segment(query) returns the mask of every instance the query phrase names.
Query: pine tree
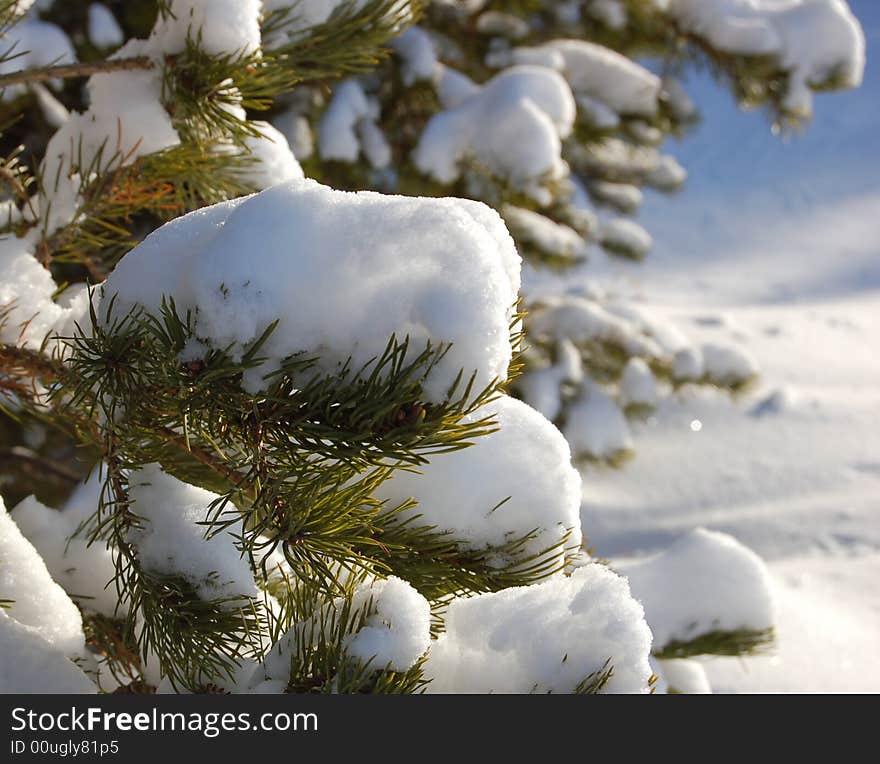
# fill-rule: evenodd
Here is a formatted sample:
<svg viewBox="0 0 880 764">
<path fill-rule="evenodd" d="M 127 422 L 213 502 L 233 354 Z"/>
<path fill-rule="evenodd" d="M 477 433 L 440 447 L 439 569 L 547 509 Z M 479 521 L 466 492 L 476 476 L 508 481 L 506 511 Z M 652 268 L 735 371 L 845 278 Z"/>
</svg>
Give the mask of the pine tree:
<svg viewBox="0 0 880 764">
<path fill-rule="evenodd" d="M 624 378 L 623 403 L 640 406 L 653 375 L 739 384 L 683 352 L 672 359 L 648 321 L 596 299 L 521 306 L 519 255 L 496 206 L 525 256 L 558 266 L 578 260 L 588 234 L 612 251 L 634 254 L 646 237 L 629 223 L 598 224 L 585 212 L 586 194 L 627 211 L 643 185 L 674 187 L 683 173 L 654 149 L 664 135 L 685 129 L 695 115 L 670 77 L 696 55 L 786 127 L 806 112 L 805 87 L 853 85 L 858 49 L 844 33 L 831 57 L 795 69 L 782 50 L 739 56 L 673 3 L 409 2 L 397 0 L 266 2 L 247 0 L 32 4 L 20 1 L 1 4 L 4 211 L 0 239 L 0 395 L 6 511 L 0 512 L 0 691 L 383 692 L 456 691 L 560 692 L 647 691 L 664 672 L 667 687 L 694 667 L 674 662 L 702 653 L 743 654 L 763 647 L 773 633 L 766 574 L 758 558 L 721 533 L 694 532 L 662 556 L 624 570 L 631 584 L 586 550 L 579 519 L 580 479 L 563 435 L 543 416 L 510 394 L 517 393 L 562 424 L 585 389 L 595 404 L 604 385 Z M 666 62 L 666 82 L 604 47 L 553 44 L 559 37 L 593 40 L 630 56 L 653 53 Z M 850 21 L 841 3 L 828 2 L 824 19 Z M 318 152 L 309 156 L 310 121 L 318 127 Z M 733 591 L 713 585 L 713 571 L 724 571 Z M 329 186 L 406 194 L 344 193 Z M 700 589 L 687 576 L 700 569 Z"/>
</svg>

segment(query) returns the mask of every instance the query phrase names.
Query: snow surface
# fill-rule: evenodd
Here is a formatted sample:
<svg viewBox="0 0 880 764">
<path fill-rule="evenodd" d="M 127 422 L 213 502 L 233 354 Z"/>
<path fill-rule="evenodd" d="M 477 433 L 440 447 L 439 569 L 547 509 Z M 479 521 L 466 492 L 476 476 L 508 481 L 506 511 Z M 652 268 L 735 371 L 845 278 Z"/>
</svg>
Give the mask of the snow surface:
<svg viewBox="0 0 880 764">
<path fill-rule="evenodd" d="M 432 645 L 425 666 L 425 674 L 433 679 L 428 692 L 491 693 L 570 692 L 590 674 L 612 665 L 613 673 L 604 691 L 612 693 L 645 692 L 651 671 L 648 661 L 651 633 L 645 623 L 641 606 L 631 597 L 626 581 L 600 564 L 588 564 L 575 570 L 570 576 L 558 575 L 542 583 L 453 601 L 446 612 L 446 630 Z"/>
<path fill-rule="evenodd" d="M 454 343 L 426 380 L 425 393 L 428 402 L 442 401 L 459 372 L 476 373 L 476 389 L 481 389 L 495 378 L 505 379 L 512 352 L 508 332 L 519 285 L 519 257 L 498 213 L 478 202 L 450 199 L 425 199 L 341 192 L 308 180 L 282 184 L 256 195 L 206 208 L 166 224 L 125 256 L 104 285 L 105 298 L 117 293 L 120 311 L 137 304 L 158 311 L 163 295 L 173 296 L 179 310 L 198 309 L 196 334 L 210 345 L 240 352 L 278 318 L 280 322 L 261 350 L 269 359 L 245 382 L 252 391 L 263 387 L 262 375 L 277 369 L 282 359 L 300 352 L 320 355 L 319 369 L 332 375 L 350 356 L 356 369 L 383 352 L 391 336 L 410 337 L 410 353 L 421 353 L 427 341 Z"/>
</svg>

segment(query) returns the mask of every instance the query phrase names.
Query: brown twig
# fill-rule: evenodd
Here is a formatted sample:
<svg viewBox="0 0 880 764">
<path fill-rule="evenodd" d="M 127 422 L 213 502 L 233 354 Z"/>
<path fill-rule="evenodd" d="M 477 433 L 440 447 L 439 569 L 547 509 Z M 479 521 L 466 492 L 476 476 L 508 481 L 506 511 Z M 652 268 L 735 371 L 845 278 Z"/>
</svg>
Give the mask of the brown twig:
<svg viewBox="0 0 880 764">
<path fill-rule="evenodd" d="M 152 69 L 156 64 L 149 56 L 138 56 L 94 62 L 88 62 L 42 67 L 22 70 L 0 75 L 0 89 L 15 85 L 32 83 L 58 79 L 85 77 L 95 74 L 118 71 Z"/>
</svg>

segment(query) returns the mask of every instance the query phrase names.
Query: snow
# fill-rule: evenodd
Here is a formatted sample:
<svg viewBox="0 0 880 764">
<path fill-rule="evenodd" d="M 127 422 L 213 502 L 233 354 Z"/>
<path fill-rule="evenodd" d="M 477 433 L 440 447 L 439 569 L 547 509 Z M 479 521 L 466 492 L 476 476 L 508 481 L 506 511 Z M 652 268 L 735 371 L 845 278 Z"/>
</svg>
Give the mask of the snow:
<svg viewBox="0 0 880 764">
<path fill-rule="evenodd" d="M 129 492 L 133 511 L 141 520 L 140 525 L 129 530 L 128 539 L 136 547 L 139 561 L 144 570 L 157 574 L 181 576 L 195 587 L 200 597 L 207 600 L 257 596 L 257 590 L 249 564 L 236 547 L 235 537 L 242 534 L 241 523 L 234 523 L 212 534 L 207 540 L 209 505 L 219 497 L 201 488 L 184 483 L 163 472 L 158 465 L 147 465 L 131 475 Z"/>
<path fill-rule="evenodd" d="M 92 3 L 88 9 L 88 36 L 91 43 L 99 47 L 114 47 L 120 45 L 124 40 L 124 35 L 110 9 L 99 3 Z"/>
<path fill-rule="evenodd" d="M 712 694 L 712 690 L 705 670 L 702 664 L 696 660 L 690 659 L 672 659 L 670 660 L 655 660 L 655 672 L 660 678 L 656 691 L 661 693 L 700 694 Z"/>
<path fill-rule="evenodd" d="M 507 205 L 502 209 L 502 214 L 512 234 L 517 240 L 534 246 L 547 255 L 559 256 L 569 258 L 580 258 L 586 256 L 588 247 L 583 237 L 570 227 L 556 222 L 543 215 L 524 208 Z"/>
<path fill-rule="evenodd" d="M 354 609 L 369 607 L 365 625 L 346 640 L 345 648 L 348 655 L 377 668 L 389 667 L 396 671 L 406 671 L 427 651 L 430 640 L 430 607 L 428 601 L 423 597 L 407 582 L 395 577 L 372 581 L 369 586 L 360 586 L 352 601 Z"/>
<path fill-rule="evenodd" d="M 413 156 L 417 168 L 442 183 L 451 183 L 460 176 L 462 160 L 470 158 L 485 166 L 494 174 L 518 186 L 564 176 L 566 171 L 561 158 L 561 140 L 571 133 L 575 115 L 575 104 L 569 87 L 559 74 L 543 67 L 517 66 L 504 70 L 455 107 L 435 114 L 427 124 Z"/>
<path fill-rule="evenodd" d="M 252 121 L 250 125 L 260 132 L 260 136 L 248 136 L 245 141 L 246 149 L 256 162 L 247 166 L 240 174 L 245 183 L 257 190 L 261 190 L 286 181 L 304 179 L 303 171 L 288 143 L 287 138 L 277 129 L 264 121 Z"/>
<path fill-rule="evenodd" d="M 590 190 L 600 201 L 616 208 L 623 212 L 630 213 L 634 211 L 641 205 L 643 196 L 641 190 L 636 186 L 620 183 L 615 183 L 604 181 L 597 181 L 590 184 Z"/>
<path fill-rule="evenodd" d="M 414 665 L 426 652 L 430 643 L 430 605 L 409 583 L 395 577 L 385 579 L 371 578 L 355 586 L 350 602 L 351 621 L 358 622 L 358 613 L 366 613 L 363 627 L 345 637 L 344 648 L 347 655 L 378 670 L 389 668 L 396 671 L 405 671 Z M 296 624 L 271 647 L 248 682 L 254 693 L 282 693 L 289 680 L 291 657 L 302 652 L 304 646 L 315 644 L 321 629 L 320 624 L 330 622 L 341 613 L 342 599 L 337 599 L 308 620 Z"/>
<path fill-rule="evenodd" d="M 600 564 L 589 564 L 575 570 L 570 576 L 558 575 L 540 584 L 453 600 L 446 613 L 446 631 L 433 643 L 425 665 L 425 674 L 433 680 L 427 691 L 442 693 L 523 693 L 570 692 L 589 675 L 611 665 L 614 672 L 603 691 L 613 693 L 645 693 L 651 670 L 647 660 L 652 636 L 644 621 L 642 608 L 631 596 L 626 581 Z"/>
<path fill-rule="evenodd" d="M 499 430 L 478 439 L 469 448 L 435 457 L 417 473 L 401 471 L 378 488 L 374 495 L 387 502 L 386 507 L 393 509 L 414 497 L 420 504 L 401 513 L 404 518 L 418 516 L 417 524 L 425 524 L 451 533 L 465 548 L 478 550 L 523 537 L 536 530 L 534 537 L 516 554 L 526 557 L 540 553 L 558 544 L 571 532 L 565 547 L 577 548 L 581 542 L 578 514 L 580 485 L 579 475 L 572 466 L 568 444 L 557 429 L 540 414 L 521 401 L 504 396 L 471 414 L 466 421 L 477 421 L 491 416 L 497 423 Z M 556 548 L 554 556 L 559 558 L 565 550 Z"/>
<path fill-rule="evenodd" d="M 87 482 L 79 486 L 61 510 L 50 509 L 31 496 L 25 499 L 14 508 L 12 516 L 22 533 L 38 552 L 53 578 L 81 608 L 98 612 L 109 617 L 114 616 L 118 599 L 115 586 L 109 584 L 115 577 L 115 568 L 112 554 L 104 542 L 97 541 L 89 546 L 88 539 L 89 522 L 97 512 L 101 483 L 97 470 Z"/>
<path fill-rule="evenodd" d="M 19 344 L 38 349 L 44 337 L 52 331 L 65 318 L 65 309 L 51 301 L 57 287 L 50 274 L 37 260 L 28 242 L 11 235 L 0 236 L 0 316 L 0 341 L 11 344 Z"/>
<path fill-rule="evenodd" d="M 612 250 L 638 259 L 644 257 L 652 247 L 653 240 L 650 234 L 640 225 L 632 220 L 624 218 L 615 218 L 602 222 L 600 235 L 602 244 Z"/>
<path fill-rule="evenodd" d="M 390 161 L 390 151 L 380 130 L 375 121 L 379 115 L 377 102 L 366 95 L 360 83 L 354 79 L 347 79 L 336 88 L 332 99 L 318 126 L 318 145 L 321 158 L 350 162 L 355 162 L 362 151 L 373 166 L 377 168 L 387 166 Z"/>
<path fill-rule="evenodd" d="M 262 6 L 261 0 L 213 0 L 209 3 L 202 0 L 169 0 L 167 14 L 160 14 L 150 38 L 151 45 L 165 53 L 174 53 L 184 50 L 187 37 L 198 40 L 201 48 L 208 54 L 252 54 L 259 50 L 261 40 L 259 22 Z"/>
<path fill-rule="evenodd" d="M 580 396 L 572 403 L 568 409 L 563 430 L 574 454 L 599 459 L 610 459 L 633 449 L 633 442 L 625 416 L 610 395 L 593 382 L 587 384 Z"/>
<path fill-rule="evenodd" d="M 140 156 L 176 146 L 180 141 L 161 102 L 162 78 L 155 70 L 96 74 L 90 78 L 87 86 L 90 104 L 87 112 L 71 114 L 49 142 L 41 169 L 47 182 L 39 201 L 40 212 L 50 215 L 46 233 L 51 233 L 73 220 L 79 203 L 79 186 L 84 171 L 106 170 L 115 164 L 129 164 Z M 122 57 L 143 55 L 144 49 L 142 41 L 132 40 L 118 50 L 115 56 Z"/>
<path fill-rule="evenodd" d="M 642 602 L 654 636 L 654 650 L 658 651 L 672 642 L 687 642 L 711 632 L 762 631 L 773 627 L 773 606 L 768 573 L 764 564 L 756 554 L 727 534 L 697 528 L 684 535 L 660 554 L 645 560 L 615 562 L 615 569 L 628 579 L 634 597 Z"/>
<path fill-rule="evenodd" d="M 632 60 L 605 47 L 581 40 L 569 39 L 552 41 L 546 45 L 562 55 L 565 64 L 564 73 L 575 93 L 596 99 L 617 113 L 623 115 L 653 116 L 657 111 L 662 82 L 658 77 Z"/>
<path fill-rule="evenodd" d="M 811 86 L 820 86 L 836 78 L 842 86 L 855 87 L 861 83 L 865 64 L 865 39 L 860 25 L 844 0 L 724 0 L 710 4 L 697 0 L 661 0 L 683 27 L 706 38 L 714 46 L 724 51 L 748 55 L 775 55 L 789 75 L 785 104 L 790 111 L 806 115 L 812 112 Z"/>
<path fill-rule="evenodd" d="M 634 357 L 628 360 L 624 369 L 621 381 L 621 402 L 623 406 L 638 405 L 644 405 L 651 406 L 655 405 L 658 399 L 658 393 L 656 381 L 647 363 L 642 358 Z"/>
<path fill-rule="evenodd" d="M 6 613 L 13 619 L 33 629 L 51 646 L 68 657 L 78 657 L 84 655 L 85 645 L 80 612 L 64 591 L 52 578 L 39 554 L 22 534 L 0 499 L 0 598 L 14 601 Z"/>
<path fill-rule="evenodd" d="M 407 29 L 400 35 L 390 41 L 392 48 L 402 59 L 402 66 L 401 70 L 404 85 L 410 86 L 417 82 L 426 80 L 430 81 L 434 78 L 438 62 L 436 52 L 429 36 L 426 32 L 418 27 L 414 26 Z"/>
<path fill-rule="evenodd" d="M 732 385 L 744 382 L 758 373 L 758 364 L 746 350 L 730 344 L 721 345 L 711 342 L 702 345 L 701 350 L 705 374 L 712 380 L 723 385 Z"/>
<path fill-rule="evenodd" d="M 0 655 L 4 656 L 0 664 L 0 694 L 95 694 L 98 688 L 89 680 L 85 673 L 48 642 L 39 631 L 16 621 L 0 608 Z"/>
<path fill-rule="evenodd" d="M 263 387 L 262 375 L 277 369 L 282 360 L 300 351 L 320 355 L 318 369 L 331 375 L 351 356 L 355 370 L 383 352 L 391 336 L 410 337 L 410 354 L 421 353 L 427 341 L 453 343 L 450 350 L 431 372 L 424 385 L 425 401 L 442 402 L 460 370 L 476 374 L 476 390 L 506 376 L 512 353 L 508 334 L 519 285 L 519 257 L 499 215 L 480 203 L 465 200 L 412 198 L 337 191 L 308 180 L 282 184 L 256 195 L 206 208 L 166 224 L 124 257 L 104 286 L 105 299 L 116 293 L 121 311 L 138 304 L 157 312 L 163 295 L 173 296 L 180 311 L 197 308 L 196 335 L 213 347 L 231 346 L 237 355 L 275 320 L 280 322 L 261 350 L 268 359 L 245 383 L 252 392 Z M 400 268 L 400 258 L 406 256 L 407 268 Z"/>
</svg>

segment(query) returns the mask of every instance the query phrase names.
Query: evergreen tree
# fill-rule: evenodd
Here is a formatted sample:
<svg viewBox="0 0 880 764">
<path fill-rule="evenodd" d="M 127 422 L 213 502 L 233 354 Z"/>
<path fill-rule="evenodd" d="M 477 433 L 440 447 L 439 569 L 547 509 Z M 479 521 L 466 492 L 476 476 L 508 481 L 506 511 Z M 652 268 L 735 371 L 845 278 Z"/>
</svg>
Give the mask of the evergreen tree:
<svg viewBox="0 0 880 764">
<path fill-rule="evenodd" d="M 580 483 L 567 442 L 549 420 L 510 394 L 516 393 L 565 426 L 615 405 L 599 385 L 623 380 L 622 405 L 645 405 L 655 376 L 737 385 L 754 371 L 730 353 L 667 347 L 653 322 L 597 294 L 533 304 L 523 324 L 519 253 L 496 207 L 527 258 L 564 266 L 581 258 L 588 238 L 620 254 L 642 255 L 647 236 L 626 220 L 597 223 L 586 197 L 629 212 L 644 184 L 671 189 L 684 173 L 655 147 L 695 116 L 672 76 L 696 56 L 787 127 L 808 113 L 810 88 L 852 85 L 861 73 L 858 29 L 842 2 L 818 0 L 784 13 L 735 2 L 468 2 L 195 0 L 2 3 L 3 230 L 0 234 L 0 379 L 5 507 L 0 513 L 0 691 L 255 692 L 636 692 L 656 686 L 682 690 L 698 684 L 690 655 L 749 653 L 772 637 L 772 611 L 764 568 L 754 555 L 723 534 L 695 531 L 660 557 L 628 566 L 623 579 L 586 550 L 579 519 Z M 822 22 L 829 44 L 809 54 L 790 30 Z M 662 80 L 628 58 L 638 54 L 664 60 Z M 407 194 L 345 193 L 329 186 Z M 317 152 L 308 151 L 312 123 L 318 134 Z M 531 347 L 521 357 L 524 325 Z"/>
</svg>

